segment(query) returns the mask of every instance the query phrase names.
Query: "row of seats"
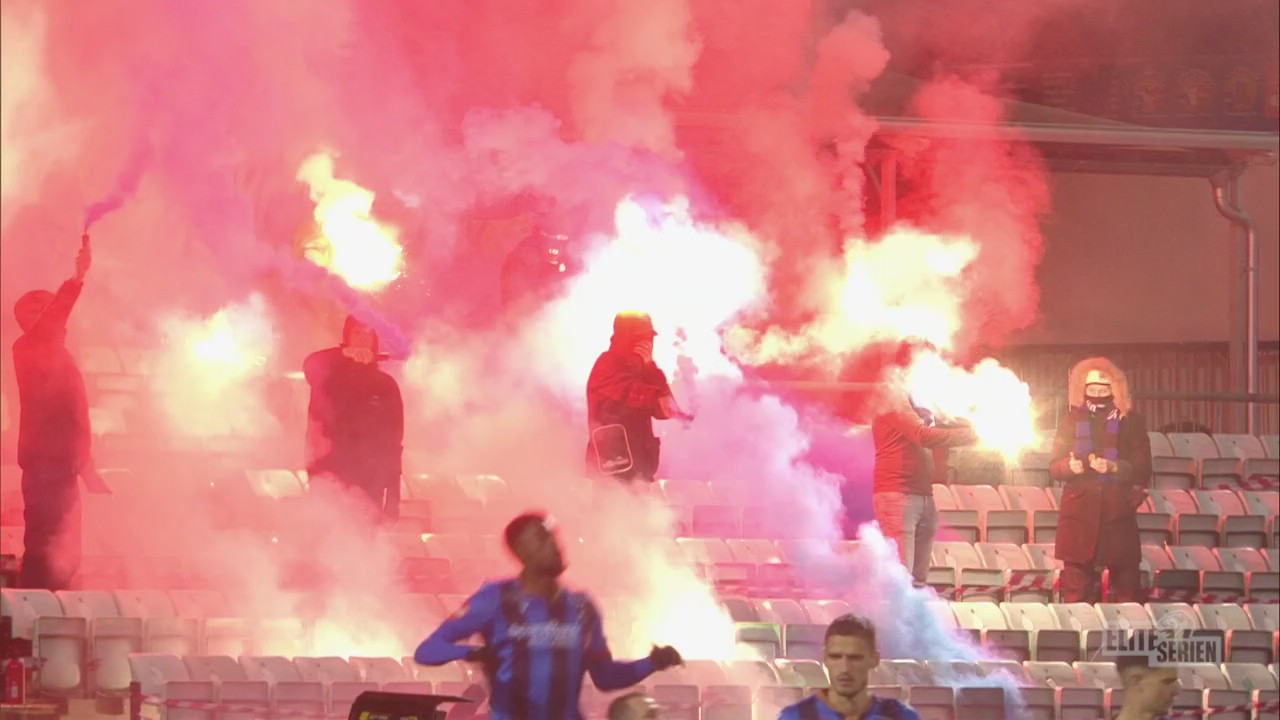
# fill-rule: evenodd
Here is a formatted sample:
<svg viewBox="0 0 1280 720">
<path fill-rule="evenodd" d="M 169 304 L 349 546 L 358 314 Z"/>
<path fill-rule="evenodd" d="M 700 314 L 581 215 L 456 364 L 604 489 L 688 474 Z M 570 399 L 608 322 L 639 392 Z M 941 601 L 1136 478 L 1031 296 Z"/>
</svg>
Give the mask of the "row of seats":
<svg viewBox="0 0 1280 720">
<path fill-rule="evenodd" d="M 249 653 L 306 654 L 314 644 L 315 625 L 296 618 L 255 619 L 236 617 L 226 598 L 215 592 L 118 591 L 114 593 L 83 591 L 26 591 L 7 589 L 0 591 L 4 614 L 13 618 L 14 635 L 36 640 L 47 637 L 78 638 L 95 642 L 105 637 L 132 651 L 239 655 Z M 1225 649 L 1231 662 L 1275 662 L 1280 634 L 1280 604 L 1202 604 L 1193 606 L 1184 603 L 1118 604 L 1047 604 L 1036 602 L 936 602 L 928 605 L 941 626 L 991 649 L 998 656 L 1019 660 L 1058 660 L 1070 662 L 1087 658 L 1100 647 L 1104 629 L 1149 629 L 1174 623 L 1180 628 L 1224 632 Z M 843 601 L 726 598 L 721 601 L 737 628 L 737 642 L 763 658 L 819 659 L 827 623 L 851 609 Z M 396 598 L 403 626 L 423 635 L 466 599 L 460 596 L 415 595 Z M 885 655 L 893 657 L 894 648 L 885 648 Z"/>
<path fill-rule="evenodd" d="M 720 593 L 762 598 L 816 599 L 839 596 L 848 584 L 846 557 L 859 552 L 859 542 L 784 541 L 705 538 L 652 539 L 652 551 L 691 565 Z M 1275 549 L 1143 545 L 1141 567 L 1144 585 L 1158 598 L 1190 602 L 1274 602 L 1280 598 L 1280 553 Z M 928 582 L 943 599 L 1050 602 L 1056 598 L 1061 563 L 1054 558 L 1052 544 L 973 543 L 946 541 L 934 543 Z M 514 572 L 514 565 L 499 547 L 497 538 L 486 536 L 397 534 L 388 536 L 399 555 L 399 575 L 402 586 L 412 593 L 467 594 L 489 579 Z M 82 559 L 79 584 L 82 589 L 135 588 L 140 583 L 163 583 L 168 587 L 202 587 L 185 574 L 179 558 L 145 558 L 126 564 L 122 558 L 88 556 Z M 21 542 L 16 528 L 0 528 L 5 549 Z"/>
<path fill-rule="evenodd" d="M 1255 491 L 1152 489 L 1139 512 L 1139 530 L 1143 543 L 1214 547 L 1280 547 L 1280 492 Z M 971 542 L 1052 543 L 1056 537 L 1061 489 L 1029 486 L 933 486 L 934 496 L 944 537 Z M 805 532 L 763 506 L 673 505 L 677 535 L 700 538 L 793 538 Z M 402 501 L 400 531 L 447 536 L 474 533 L 477 517 L 492 515 L 510 516 L 522 510 L 516 503 L 497 510 L 476 500 L 432 500 L 410 497 Z M 260 471 L 252 487 L 254 494 L 276 499 L 300 496 L 303 491 L 297 476 L 287 471 Z M 14 489 L 0 496 L 0 527 L 21 527 L 23 507 L 20 493 Z M 115 487 L 127 487 L 128 480 L 118 471 L 107 471 L 104 476 Z"/>
<path fill-rule="evenodd" d="M 144 695 L 157 700 L 217 702 L 274 709 L 277 713 L 302 712 L 344 717 L 355 697 L 367 690 L 447 694 L 468 699 L 474 706 L 462 709 L 460 716 L 486 712 L 487 692 L 472 669 L 456 664 L 430 668 L 394 658 L 282 657 L 177 656 L 168 654 L 130 654 L 131 678 L 140 684 Z M 871 674 L 875 694 L 908 700 L 924 718 L 952 719 L 970 712 L 986 720 L 1010 717 L 1002 689 L 993 686 L 997 677 L 1017 686 L 1024 705 L 1018 719 L 1097 718 L 1120 703 L 1121 695 L 1116 667 L 1110 662 L 983 662 L 890 660 L 882 662 Z M 663 706 L 666 716 L 686 720 L 749 720 L 753 717 L 776 717 L 779 709 L 828 684 L 824 669 L 816 661 L 720 663 L 694 660 L 681 667 L 651 677 L 645 690 Z M 1185 664 L 1178 669 L 1183 689 L 1175 704 L 1175 711 L 1273 701 L 1279 697 L 1276 674 L 1261 664 Z M 586 685 L 581 704 L 586 717 L 601 718 L 615 693 L 602 693 Z M 1253 718 L 1246 712 L 1224 717 Z"/>
</svg>

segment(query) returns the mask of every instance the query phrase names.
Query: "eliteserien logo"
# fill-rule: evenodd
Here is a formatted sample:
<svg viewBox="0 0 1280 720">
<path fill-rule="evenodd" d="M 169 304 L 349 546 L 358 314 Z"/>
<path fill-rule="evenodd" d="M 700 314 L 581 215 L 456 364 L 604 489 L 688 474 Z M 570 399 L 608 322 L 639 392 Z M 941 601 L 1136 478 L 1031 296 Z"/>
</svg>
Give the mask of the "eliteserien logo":
<svg viewBox="0 0 1280 720">
<path fill-rule="evenodd" d="M 1223 633 L 1196 630 L 1192 618 L 1182 611 L 1173 610 L 1166 613 L 1152 630 L 1110 629 L 1104 631 L 1102 654 L 1114 656 L 1146 656 L 1151 666 L 1170 666 L 1191 663 L 1207 663 L 1220 664 L 1225 662 Z"/>
</svg>

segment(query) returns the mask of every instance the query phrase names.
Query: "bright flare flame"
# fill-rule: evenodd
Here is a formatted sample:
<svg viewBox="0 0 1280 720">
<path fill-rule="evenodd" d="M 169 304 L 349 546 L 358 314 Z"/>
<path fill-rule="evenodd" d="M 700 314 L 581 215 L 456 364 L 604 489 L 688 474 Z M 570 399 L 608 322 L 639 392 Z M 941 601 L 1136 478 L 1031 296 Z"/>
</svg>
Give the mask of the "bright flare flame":
<svg viewBox="0 0 1280 720">
<path fill-rule="evenodd" d="M 728 336 L 734 356 L 749 364 L 784 362 L 816 354 L 838 357 L 876 342 L 918 337 L 944 349 L 951 348 L 964 319 L 964 303 L 968 294 L 963 274 L 978 255 L 979 246 L 968 237 L 937 235 L 906 226 L 897 226 L 879 240 L 851 239 L 846 242 L 843 273 L 830 279 L 823 311 L 815 321 L 795 335 L 773 327 L 763 335 L 744 328 L 735 328 Z"/>
<path fill-rule="evenodd" d="M 971 371 L 953 366 L 936 353 L 925 352 L 915 358 L 905 377 L 906 388 L 916 403 L 943 416 L 971 421 L 979 439 L 979 447 L 1000 452 L 1007 459 L 1013 460 L 1023 451 L 1038 444 L 1038 437 L 1029 386 L 992 358 L 983 359 Z"/>
<path fill-rule="evenodd" d="M 961 274 L 977 255 L 979 247 L 967 238 L 945 237 L 899 226 L 877 242 L 851 240 L 845 250 L 846 276 L 838 298 L 839 312 L 818 327 L 819 338 L 827 348 L 843 352 L 872 340 L 918 337 L 944 348 L 949 347 L 962 322 L 964 293 L 959 288 Z"/>
<path fill-rule="evenodd" d="M 576 396 L 598 353 L 606 347 L 614 315 L 627 309 L 650 313 L 658 334 L 655 344 L 655 358 L 660 366 L 673 370 L 677 355 L 692 359 L 700 374 L 740 376 L 740 370 L 724 353 L 719 330 L 735 316 L 763 296 L 765 269 L 747 232 L 739 227 L 714 227 L 697 223 L 690 216 L 687 198 L 680 197 L 656 208 L 645 208 L 629 197 L 618 204 L 615 215 L 616 237 L 587 260 L 585 273 L 574 279 L 566 296 L 549 307 L 543 332 L 556 336 L 550 343 L 563 356 L 554 359 L 556 372 Z"/>
<path fill-rule="evenodd" d="M 380 224 L 370 216 L 375 194 L 351 181 L 334 178 L 334 159 L 326 153 L 318 153 L 308 158 L 299 168 L 296 179 L 309 185 L 311 198 L 316 204 L 314 216 L 322 235 L 308 243 L 304 251 L 306 258 L 340 276 L 353 288 L 373 291 L 380 290 L 401 275 L 403 250 L 393 229 Z"/>
<path fill-rule="evenodd" d="M 245 302 L 227 306 L 208 318 L 170 317 L 161 324 L 166 343 L 158 363 L 154 389 L 176 428 L 183 434 L 202 436 L 237 434 L 252 435 L 262 432 L 272 416 L 261 404 L 258 393 L 249 391 L 245 384 L 264 374 L 276 348 L 276 339 L 265 298 L 255 294 Z"/>
</svg>

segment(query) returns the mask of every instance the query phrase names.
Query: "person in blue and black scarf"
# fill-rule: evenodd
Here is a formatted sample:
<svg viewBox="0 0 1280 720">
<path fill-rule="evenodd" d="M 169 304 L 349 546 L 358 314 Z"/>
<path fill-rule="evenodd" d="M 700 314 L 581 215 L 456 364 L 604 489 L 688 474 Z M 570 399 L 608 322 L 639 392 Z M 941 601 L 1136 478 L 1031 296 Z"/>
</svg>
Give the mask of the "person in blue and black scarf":
<svg viewBox="0 0 1280 720">
<path fill-rule="evenodd" d="M 1142 418 L 1133 410 L 1127 380 L 1123 372 L 1106 358 L 1089 358 L 1075 365 L 1069 376 L 1069 410 L 1059 425 L 1052 446 L 1050 472 L 1055 481 L 1064 483 L 1054 555 L 1064 563 L 1060 585 L 1063 602 L 1101 602 L 1101 568 L 1109 569 L 1111 602 L 1145 602 L 1140 576 L 1141 549 L 1136 514 L 1139 507 L 1145 502 L 1151 476 L 1150 442 Z"/>
</svg>

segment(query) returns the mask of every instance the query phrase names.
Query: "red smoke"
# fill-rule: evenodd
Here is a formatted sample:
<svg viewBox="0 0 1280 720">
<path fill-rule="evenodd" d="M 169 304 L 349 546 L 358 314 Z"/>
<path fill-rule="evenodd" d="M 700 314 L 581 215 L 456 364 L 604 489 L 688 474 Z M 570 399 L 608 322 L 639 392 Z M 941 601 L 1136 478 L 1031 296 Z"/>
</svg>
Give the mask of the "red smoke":
<svg viewBox="0 0 1280 720">
<path fill-rule="evenodd" d="M 409 409 L 408 469 L 502 473 L 518 501 L 501 512 L 548 504 L 584 542 L 574 580 L 621 597 L 609 616 L 619 629 L 647 619 L 646 633 L 674 632 L 642 613 L 668 582 L 705 611 L 710 597 L 685 564 L 665 557 L 635 559 L 635 536 L 672 533 L 672 514 L 660 503 L 604 489 L 595 514 L 564 490 L 581 469 L 582 407 L 564 394 L 565 372 L 585 359 L 557 357 L 541 314 L 501 308 L 499 268 L 531 222 L 501 211 L 535 195 L 576 231 L 571 252 L 585 258 L 610 240 L 617 203 L 630 194 L 691 198 L 692 215 L 722 229 L 736 223 L 764 272 L 759 297 L 728 314 L 755 311 L 753 323 L 802 338 L 809 321 L 828 312 L 829 289 L 845 277 L 847 249 L 892 241 L 864 237 L 862 160 L 875 124 L 858 106 L 889 61 L 876 18 L 821 2 L 560 0 L 545 3 L 298 0 L 106 0 L 62 2 L 4 1 L 2 305 L 34 286 L 52 287 L 69 272 L 85 207 L 109 194 L 143 143 L 152 149 L 134 196 L 95 226 L 96 264 L 72 321 L 71 343 L 127 346 L 161 368 L 143 392 L 167 398 L 166 412 L 128 418 L 144 450 L 175 439 L 207 449 L 206 428 L 248 426 L 222 460 L 232 468 L 299 466 L 304 389 L 284 379 L 309 351 L 336 342 L 341 314 L 354 311 L 411 358 L 397 367 Z M 1038 216 L 1044 207 L 1043 181 L 1029 154 L 1018 146 L 933 143 L 919 157 L 907 219 L 937 235 L 964 234 L 980 249 L 951 305 L 973 308 L 956 329 L 962 345 L 998 341 L 1034 319 Z M 708 378 L 703 358 L 689 352 L 677 384 L 702 405 L 697 425 L 670 433 L 672 469 L 719 482 L 764 504 L 793 503 L 803 526 L 836 533 L 839 482 L 866 470 L 812 467 L 813 436 L 842 434 L 777 397 L 747 395 L 731 372 Z M 263 550 L 264 536 L 230 532 L 208 515 L 202 471 L 145 450 L 124 460 L 145 482 L 127 492 L 148 499 L 115 516 L 112 552 L 133 558 L 163 550 L 195 558 L 262 613 L 303 612 L 317 603 L 276 593 L 288 573 Z M 383 291 L 359 292 L 301 257 L 298 239 L 313 220 L 307 188 L 295 180 L 302 161 L 319 151 L 335 154 L 335 174 L 375 193 L 372 215 L 394 226 L 404 250 L 404 274 Z M 359 583 L 390 593 L 391 550 L 361 538 L 325 547 L 335 566 L 360 566 Z M 657 265 L 641 280 L 675 315 L 709 288 L 697 280 L 723 270 L 713 262 L 674 274 Z M 945 80 L 921 93 L 915 107 L 926 118 L 959 100 L 983 122 L 998 122 L 997 103 Z M 218 317 L 230 318 L 226 343 L 264 362 L 200 363 L 182 354 Z M 312 538 L 341 512 L 321 501 L 261 522 L 287 538 Z M 605 348 L 609 329 L 588 311 L 580 327 L 556 328 L 572 335 L 579 355 Z M 338 595 L 318 604 L 327 612 L 371 615 L 365 600 Z M 171 404 L 185 396 L 202 423 L 187 423 Z M 0 324 L 6 349 L 17 332 L 6 310 Z M 703 350 L 726 328 L 699 326 Z M 829 354 L 841 359 L 866 344 L 861 338 Z M 181 486 L 169 494 L 147 487 L 147 478 Z M 673 637 L 626 637 L 631 648 Z M 500 519 L 496 510 L 478 529 L 492 533 Z M 276 418 L 236 418 L 247 407 Z M 235 575 L 238 560 L 251 555 L 256 564 Z M 365 650 L 391 653 L 381 636 Z"/>
</svg>

